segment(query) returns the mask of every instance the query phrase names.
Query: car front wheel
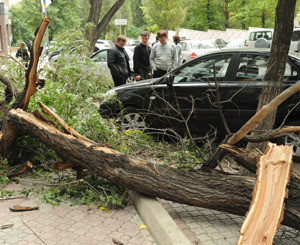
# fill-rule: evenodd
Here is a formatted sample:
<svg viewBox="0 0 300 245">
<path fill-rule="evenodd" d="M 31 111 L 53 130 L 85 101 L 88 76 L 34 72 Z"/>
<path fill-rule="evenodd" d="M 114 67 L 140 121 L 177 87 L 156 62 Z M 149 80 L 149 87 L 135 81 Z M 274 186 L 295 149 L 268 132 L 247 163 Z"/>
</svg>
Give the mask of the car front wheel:
<svg viewBox="0 0 300 245">
<path fill-rule="evenodd" d="M 139 130 L 143 132 L 146 128 L 147 127 L 145 122 L 144 117 L 140 111 L 135 107 L 131 106 L 129 106 L 124 109 L 121 116 L 120 127 L 125 130 L 131 129 L 134 130 Z"/>
</svg>

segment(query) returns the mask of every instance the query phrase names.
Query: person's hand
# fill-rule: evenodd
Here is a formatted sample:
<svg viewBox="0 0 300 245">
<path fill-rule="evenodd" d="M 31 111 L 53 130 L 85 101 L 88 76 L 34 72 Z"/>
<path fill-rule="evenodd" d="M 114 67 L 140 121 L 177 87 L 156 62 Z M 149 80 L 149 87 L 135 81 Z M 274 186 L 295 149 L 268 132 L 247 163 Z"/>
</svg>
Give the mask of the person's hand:
<svg viewBox="0 0 300 245">
<path fill-rule="evenodd" d="M 136 80 L 141 80 L 141 76 L 139 75 L 137 75 L 136 78 Z"/>
<path fill-rule="evenodd" d="M 155 68 L 152 70 L 157 71 L 157 69 Z"/>
<path fill-rule="evenodd" d="M 150 73 L 148 73 L 148 75 L 150 78 L 152 74 Z"/>
</svg>

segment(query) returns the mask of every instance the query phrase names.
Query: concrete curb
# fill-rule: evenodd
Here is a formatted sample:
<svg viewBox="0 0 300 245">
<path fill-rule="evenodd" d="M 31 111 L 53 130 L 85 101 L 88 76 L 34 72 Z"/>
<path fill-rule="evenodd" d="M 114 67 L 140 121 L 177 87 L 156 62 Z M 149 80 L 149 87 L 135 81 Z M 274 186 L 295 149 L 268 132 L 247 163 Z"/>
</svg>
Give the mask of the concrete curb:
<svg viewBox="0 0 300 245">
<path fill-rule="evenodd" d="M 155 241 L 158 245 L 191 245 L 188 239 L 179 228 L 167 211 L 164 208 L 157 200 L 156 198 L 145 196 L 135 191 L 129 191 L 129 194 L 136 207 L 137 210 L 141 218 L 145 223 L 148 227 L 149 230 Z"/>
</svg>

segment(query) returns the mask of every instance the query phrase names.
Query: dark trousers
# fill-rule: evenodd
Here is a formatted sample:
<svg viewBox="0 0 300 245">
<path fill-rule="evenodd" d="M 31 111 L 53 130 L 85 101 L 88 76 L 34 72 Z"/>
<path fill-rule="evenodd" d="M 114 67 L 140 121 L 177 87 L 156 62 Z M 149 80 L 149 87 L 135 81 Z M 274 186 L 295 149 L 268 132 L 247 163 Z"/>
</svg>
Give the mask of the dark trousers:
<svg viewBox="0 0 300 245">
<path fill-rule="evenodd" d="M 127 77 L 126 76 L 118 77 L 113 76 L 113 79 L 115 87 L 125 84 L 126 84 Z"/>
<path fill-rule="evenodd" d="M 158 70 L 154 71 L 153 78 L 156 78 L 161 77 L 167 73 L 167 71 L 165 70 L 156 69 Z"/>
<path fill-rule="evenodd" d="M 148 70 L 150 69 L 146 69 L 140 68 L 139 69 L 138 75 L 140 75 L 142 80 L 145 79 L 151 78 L 149 76 L 149 71 Z"/>
</svg>

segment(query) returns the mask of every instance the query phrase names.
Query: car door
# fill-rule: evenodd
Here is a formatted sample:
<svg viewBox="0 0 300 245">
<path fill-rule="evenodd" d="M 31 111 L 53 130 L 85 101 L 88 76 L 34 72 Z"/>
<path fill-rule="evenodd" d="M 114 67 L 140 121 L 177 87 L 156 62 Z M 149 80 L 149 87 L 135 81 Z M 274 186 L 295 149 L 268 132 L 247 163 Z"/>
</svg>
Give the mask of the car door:
<svg viewBox="0 0 300 245">
<path fill-rule="evenodd" d="M 235 63 L 231 72 L 234 76 L 233 80 L 228 83 L 228 86 L 224 94 L 225 99 L 228 103 L 224 103 L 224 113 L 230 129 L 234 133 L 249 120 L 256 112 L 262 88 L 264 85 L 264 77 L 266 73 L 269 57 L 268 53 L 245 52 L 237 54 L 235 59 Z M 292 84 L 297 78 L 298 72 L 290 62 L 287 62 L 284 77 L 283 90 Z"/>
<path fill-rule="evenodd" d="M 90 57 L 91 59 L 92 60 L 97 63 L 97 65 L 103 69 L 107 74 L 110 74 L 110 71 L 107 65 L 107 55 L 108 49 L 103 49 L 95 53 Z"/>
<path fill-rule="evenodd" d="M 234 74 L 233 78 L 228 84 L 225 97 L 224 110 L 224 114 L 230 130 L 235 133 L 249 118 L 255 114 L 258 103 L 259 98 L 263 84 L 263 79 L 266 72 L 269 56 L 265 54 L 253 53 L 249 53 L 237 53 L 235 59 L 235 63 L 233 68 L 231 72 Z"/>
<path fill-rule="evenodd" d="M 161 127 L 166 127 L 167 125 L 182 135 L 188 133 L 194 136 L 202 136 L 209 132 L 214 133 L 216 129 L 223 130 L 215 95 L 216 91 L 215 84 L 214 69 L 216 73 L 216 79 L 219 84 L 221 98 L 223 91 L 227 85 L 227 72 L 231 65 L 231 59 L 232 55 L 229 53 L 209 55 L 189 62 L 161 80 L 156 86 L 153 96 L 152 109 L 156 108 L 160 115 L 164 115 L 164 120 L 158 124 Z"/>
</svg>

